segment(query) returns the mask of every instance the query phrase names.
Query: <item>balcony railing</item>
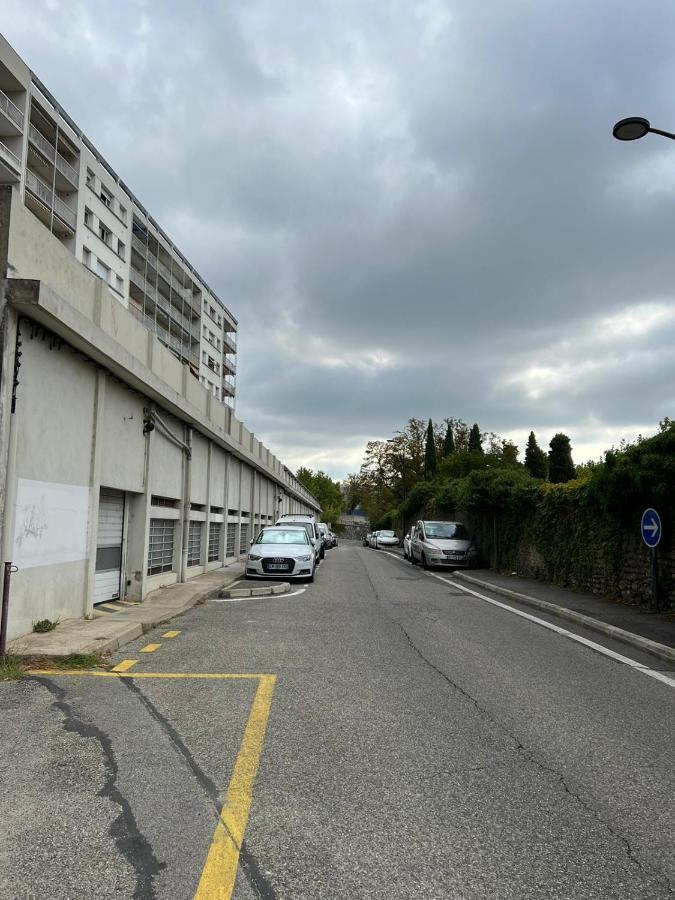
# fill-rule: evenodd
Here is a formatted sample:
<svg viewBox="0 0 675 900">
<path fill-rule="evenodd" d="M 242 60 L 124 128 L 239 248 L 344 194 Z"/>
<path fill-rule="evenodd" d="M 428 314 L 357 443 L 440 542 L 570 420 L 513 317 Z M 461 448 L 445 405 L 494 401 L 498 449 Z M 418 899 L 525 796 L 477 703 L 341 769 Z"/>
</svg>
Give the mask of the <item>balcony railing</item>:
<svg viewBox="0 0 675 900">
<path fill-rule="evenodd" d="M 76 228 L 77 218 L 75 212 L 63 201 L 58 196 L 54 198 L 54 212 L 75 231 Z"/>
<path fill-rule="evenodd" d="M 133 266 L 130 266 L 130 280 L 138 287 L 143 290 L 145 286 L 145 279 L 144 274 L 140 272 Z"/>
<path fill-rule="evenodd" d="M 142 241 L 134 234 L 132 234 L 132 247 L 136 249 L 143 258 L 145 259 L 147 252 L 147 244 Z"/>
<path fill-rule="evenodd" d="M 0 140 L 0 156 L 11 163 L 10 164 L 20 172 L 21 170 L 21 162 L 18 156 L 15 154 Z"/>
<path fill-rule="evenodd" d="M 73 185 L 77 187 L 79 183 L 79 173 L 61 154 L 57 152 L 56 159 L 56 169 L 67 178 Z"/>
<path fill-rule="evenodd" d="M 55 146 L 34 126 L 31 124 L 29 127 L 29 139 L 52 164 L 55 158 L 56 150 Z"/>
<path fill-rule="evenodd" d="M 24 114 L 10 99 L 4 92 L 0 91 L 0 108 L 22 131 L 24 124 Z"/>
<path fill-rule="evenodd" d="M 230 333 L 225 332 L 223 336 L 223 343 L 228 349 L 229 347 L 229 352 L 236 353 L 236 341 L 230 337 Z"/>
<path fill-rule="evenodd" d="M 26 187 L 30 189 L 33 194 L 51 209 L 53 204 L 53 195 L 51 189 L 32 172 L 32 171 L 27 170 L 25 179 Z"/>
<path fill-rule="evenodd" d="M 157 258 L 156 263 L 157 271 L 161 274 L 169 285 L 171 284 L 171 274 L 169 268 Z M 155 261 L 153 258 L 153 262 Z"/>
</svg>

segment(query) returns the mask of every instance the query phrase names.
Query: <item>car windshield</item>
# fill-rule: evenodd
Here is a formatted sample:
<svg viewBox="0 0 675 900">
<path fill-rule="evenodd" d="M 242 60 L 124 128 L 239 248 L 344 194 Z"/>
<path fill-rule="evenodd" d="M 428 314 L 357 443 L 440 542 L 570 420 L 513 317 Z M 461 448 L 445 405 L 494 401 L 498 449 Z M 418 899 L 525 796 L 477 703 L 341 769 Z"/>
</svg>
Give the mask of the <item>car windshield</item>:
<svg viewBox="0 0 675 900">
<path fill-rule="evenodd" d="M 301 528 L 296 529 L 263 531 L 258 537 L 256 541 L 257 544 L 308 544 L 308 539 L 305 530 Z"/>
<path fill-rule="evenodd" d="M 392 537 L 396 536 L 394 531 L 386 530 L 380 532 L 379 531 L 379 535 L 385 537 Z"/>
<path fill-rule="evenodd" d="M 424 524 L 426 538 L 433 539 L 444 539 L 467 540 L 468 536 L 465 526 L 460 523 L 429 522 Z"/>
</svg>

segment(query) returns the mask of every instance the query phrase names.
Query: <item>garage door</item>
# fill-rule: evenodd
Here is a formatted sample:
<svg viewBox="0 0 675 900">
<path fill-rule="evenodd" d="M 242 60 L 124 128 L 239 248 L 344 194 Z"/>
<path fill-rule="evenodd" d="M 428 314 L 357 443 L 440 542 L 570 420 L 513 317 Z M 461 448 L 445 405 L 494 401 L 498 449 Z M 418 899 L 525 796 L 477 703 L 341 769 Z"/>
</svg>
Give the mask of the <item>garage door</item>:
<svg viewBox="0 0 675 900">
<path fill-rule="evenodd" d="M 100 603 L 113 599 L 119 599 L 120 593 L 124 513 L 124 492 L 101 489 L 99 503 L 95 581 L 94 604 Z"/>
</svg>

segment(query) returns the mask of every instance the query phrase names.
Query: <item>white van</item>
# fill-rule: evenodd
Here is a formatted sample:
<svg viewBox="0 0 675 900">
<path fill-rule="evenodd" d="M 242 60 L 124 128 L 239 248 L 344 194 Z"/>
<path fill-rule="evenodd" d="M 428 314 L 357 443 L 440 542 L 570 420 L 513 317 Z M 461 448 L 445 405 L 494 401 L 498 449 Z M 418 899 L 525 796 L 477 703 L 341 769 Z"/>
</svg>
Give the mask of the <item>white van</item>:
<svg viewBox="0 0 675 900">
<path fill-rule="evenodd" d="M 435 566 L 466 568 L 477 563 L 478 553 L 474 538 L 470 536 L 464 524 L 459 522 L 426 521 L 422 520 L 417 522 L 412 531 L 410 542 L 410 561 L 414 565 L 420 562 L 425 569 Z"/>
<path fill-rule="evenodd" d="M 292 524 L 302 525 L 306 530 L 309 538 L 314 547 L 315 557 L 317 564 L 325 558 L 325 547 L 323 538 L 316 519 L 314 516 L 294 513 L 282 515 L 275 524 L 278 526 Z"/>
</svg>

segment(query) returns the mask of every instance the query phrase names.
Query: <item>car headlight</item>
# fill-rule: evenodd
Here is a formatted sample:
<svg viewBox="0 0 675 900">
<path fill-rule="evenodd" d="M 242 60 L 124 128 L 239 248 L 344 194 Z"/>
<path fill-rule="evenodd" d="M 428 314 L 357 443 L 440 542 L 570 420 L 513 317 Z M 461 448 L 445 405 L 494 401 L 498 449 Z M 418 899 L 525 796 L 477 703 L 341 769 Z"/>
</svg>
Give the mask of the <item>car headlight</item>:
<svg viewBox="0 0 675 900">
<path fill-rule="evenodd" d="M 257 561 L 263 558 L 259 555 L 251 553 L 248 554 L 248 559 L 252 561 Z"/>
<path fill-rule="evenodd" d="M 297 558 L 299 562 L 307 562 L 311 560 L 312 556 L 310 555 L 306 555 Z"/>
</svg>

